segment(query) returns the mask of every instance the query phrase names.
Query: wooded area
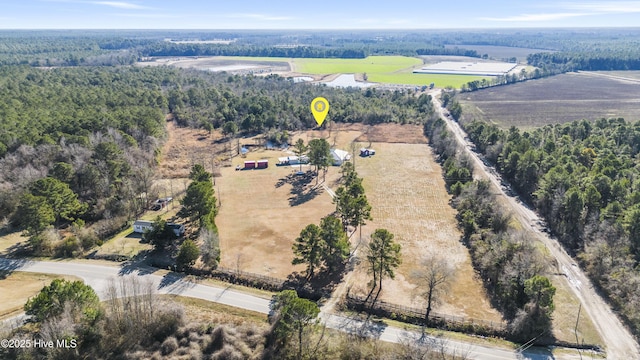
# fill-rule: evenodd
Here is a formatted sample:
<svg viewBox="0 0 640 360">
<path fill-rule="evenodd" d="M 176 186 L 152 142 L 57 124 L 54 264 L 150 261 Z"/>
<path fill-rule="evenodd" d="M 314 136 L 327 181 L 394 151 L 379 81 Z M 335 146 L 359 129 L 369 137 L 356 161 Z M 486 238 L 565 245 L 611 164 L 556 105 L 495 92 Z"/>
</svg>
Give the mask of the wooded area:
<svg viewBox="0 0 640 360">
<path fill-rule="evenodd" d="M 447 129 L 444 120 L 429 120 L 425 125 L 425 132 L 444 165 L 445 179 L 451 193 L 455 196 L 452 202 L 458 213 L 458 223 L 463 232 L 463 241 L 469 249 L 474 266 L 479 273 L 495 307 L 499 309 L 508 322 L 509 336 L 518 341 L 524 341 L 552 338 L 551 329 L 551 317 L 554 309 L 553 298 L 556 290 L 546 276 L 548 269 L 541 253 L 528 239 L 526 234 L 511 224 L 509 215 L 497 204 L 495 196 L 491 193 L 489 183 L 485 181 L 472 181 L 470 161 L 460 154 L 459 145 Z"/>
<path fill-rule="evenodd" d="M 165 118 L 169 113 L 179 125 L 211 130 L 219 129 L 228 136 L 234 136 L 237 130 L 243 134 L 265 134 L 266 139 L 278 144 L 287 143 L 289 131 L 316 127 L 307 106 L 313 98 L 322 94 L 332 103 L 332 113 L 327 122 L 362 122 L 370 124 L 389 122 L 420 123 L 433 112 L 429 95 L 414 96 L 413 92 L 345 89 L 336 89 L 296 83 L 280 77 L 233 76 L 165 67 L 153 68 L 121 67 L 83 67 L 46 69 L 23 66 L 0 67 L 0 210 L 5 222 L 26 230 L 36 253 L 71 256 L 120 230 L 123 225 L 146 209 L 153 200 L 152 188 L 156 158 L 165 134 Z M 74 236 L 63 250 L 49 247 L 59 240 L 57 233 L 46 230 L 52 225 L 56 228 L 72 225 Z M 85 223 L 93 225 L 91 232 L 84 231 Z"/>
<path fill-rule="evenodd" d="M 500 130 L 496 126 L 480 122 L 472 122 L 465 127 L 476 146 L 509 182 L 522 198 L 533 204 L 546 221 L 550 230 L 574 256 L 578 258 L 592 279 L 603 291 L 628 322 L 637 337 L 640 331 L 640 276 L 637 271 L 640 258 L 640 169 L 638 160 L 640 155 L 640 122 L 631 123 L 621 119 L 603 119 L 594 122 L 583 120 L 561 125 L 547 126 L 528 132 L 522 132 L 513 127 L 506 131 Z"/>
</svg>

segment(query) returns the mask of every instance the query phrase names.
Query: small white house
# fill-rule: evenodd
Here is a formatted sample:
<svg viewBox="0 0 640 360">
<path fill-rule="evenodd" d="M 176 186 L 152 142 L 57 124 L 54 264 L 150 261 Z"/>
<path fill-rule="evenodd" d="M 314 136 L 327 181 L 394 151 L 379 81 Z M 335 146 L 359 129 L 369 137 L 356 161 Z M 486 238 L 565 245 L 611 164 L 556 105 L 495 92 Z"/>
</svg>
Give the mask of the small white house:
<svg viewBox="0 0 640 360">
<path fill-rule="evenodd" d="M 333 158 L 333 165 L 336 166 L 341 166 L 345 161 L 349 161 L 351 159 L 351 155 L 346 151 L 338 149 L 331 149 L 331 154 Z"/>
<path fill-rule="evenodd" d="M 146 231 L 151 231 L 153 228 L 153 222 L 151 221 L 140 220 L 136 220 L 133 225 L 133 231 L 136 233 L 140 233 L 142 234 Z M 180 236 L 184 235 L 185 231 L 185 226 L 181 224 L 171 223 L 166 224 L 172 229 L 176 236 Z"/>
<path fill-rule="evenodd" d="M 140 220 L 136 220 L 133 225 L 133 231 L 137 233 L 145 233 L 143 232 L 148 231 L 152 230 L 153 226 L 153 222 L 151 221 Z"/>
</svg>

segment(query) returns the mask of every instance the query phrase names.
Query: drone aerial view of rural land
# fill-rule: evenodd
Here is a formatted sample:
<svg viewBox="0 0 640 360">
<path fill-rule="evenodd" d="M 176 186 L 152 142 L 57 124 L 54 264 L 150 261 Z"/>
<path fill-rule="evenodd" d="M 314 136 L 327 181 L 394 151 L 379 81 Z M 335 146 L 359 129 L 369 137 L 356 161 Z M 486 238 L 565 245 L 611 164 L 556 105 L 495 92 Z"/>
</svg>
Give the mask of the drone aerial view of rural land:
<svg viewBox="0 0 640 360">
<path fill-rule="evenodd" d="M 640 1 L 542 0 L 534 2 L 461 0 L 448 3 L 407 0 L 385 2 L 327 1 L 20 0 L 2 3 L 0 14 L 0 360 L 63 359 L 398 360 L 574 360 L 591 359 L 640 360 Z"/>
</svg>

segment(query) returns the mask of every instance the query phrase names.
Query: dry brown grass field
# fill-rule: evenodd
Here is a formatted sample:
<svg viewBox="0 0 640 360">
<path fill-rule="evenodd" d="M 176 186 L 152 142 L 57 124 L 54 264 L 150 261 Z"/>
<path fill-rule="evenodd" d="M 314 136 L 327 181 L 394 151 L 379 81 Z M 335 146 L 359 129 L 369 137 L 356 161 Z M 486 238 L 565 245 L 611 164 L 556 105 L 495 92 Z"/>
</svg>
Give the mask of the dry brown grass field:
<svg viewBox="0 0 640 360">
<path fill-rule="evenodd" d="M 48 274 L 16 272 L 13 272 L 4 279 L 0 280 L 0 320 L 14 316 L 24 311 L 23 309 L 24 305 L 29 298 L 36 295 L 43 287 L 49 285 L 52 280 L 59 278 L 74 281 L 80 279 L 73 276 L 64 276 Z"/>
<path fill-rule="evenodd" d="M 460 234 L 456 226 L 455 211 L 449 204 L 450 197 L 446 192 L 440 166 L 436 163 L 420 126 L 387 124 L 373 126 L 333 124 L 330 130 L 317 130 L 294 133 L 291 143 L 301 136 L 306 142 L 314 138 L 323 137 L 336 147 L 347 150 L 370 146 L 377 150 L 377 155 L 367 158 L 355 157 L 356 170 L 363 179 L 374 217 L 362 230 L 365 241 L 374 229 L 383 227 L 393 232 L 402 246 L 403 263 L 398 270 L 396 279 L 384 281 L 381 300 L 412 307 L 422 307 L 425 303 L 417 296 L 416 281 L 410 276 L 424 255 L 444 256 L 456 270 L 452 285 L 435 311 L 448 314 L 498 322 L 501 316 L 490 304 L 481 282 L 471 265 L 467 249 L 459 242 Z M 222 142 L 219 133 L 210 134 L 202 130 L 178 128 L 168 121 L 169 137 L 164 147 L 159 169 L 158 187 L 178 196 L 188 184 L 187 178 L 192 163 L 200 162 L 217 173 L 215 189 L 221 205 L 216 221 L 219 229 L 222 254 L 220 266 L 281 278 L 305 269 L 304 265 L 293 266 L 291 246 L 303 227 L 311 223 L 318 224 L 321 218 L 333 212 L 335 208 L 330 196 L 324 187 L 316 185 L 315 178 L 305 179 L 294 175 L 300 167 L 277 167 L 277 158 L 292 154 L 285 151 L 252 147 L 245 158 L 238 156 L 228 161 L 232 142 Z M 559 291 L 553 332 L 562 340 L 576 341 L 572 329 L 575 324 L 574 299 L 564 291 Z M 352 292 L 366 294 L 369 277 L 362 262 L 348 279 Z M 598 342 L 590 321 L 583 313 L 580 326 L 579 340 Z M 245 160 L 269 159 L 268 169 L 235 171 Z M 324 183 L 334 191 L 339 184 L 339 167 L 330 167 Z M 254 145 L 260 142 L 254 138 L 241 138 L 240 145 Z M 359 239 L 357 231 L 351 238 L 354 247 Z M 310 171 L 313 167 L 303 166 L 302 171 Z"/>
<path fill-rule="evenodd" d="M 377 155 L 367 158 L 357 158 L 356 170 L 364 179 L 365 190 L 372 206 L 372 221 L 364 227 L 363 234 L 365 240 L 375 228 L 385 228 L 395 234 L 395 240 L 402 245 L 403 262 L 396 272 L 396 279 L 384 281 L 380 299 L 391 303 L 420 308 L 426 304 L 418 295 L 417 282 L 411 275 L 420 265 L 422 259 L 426 256 L 443 257 L 456 270 L 450 288 L 442 298 L 442 304 L 434 309 L 443 313 L 499 322 L 502 316 L 490 305 L 481 282 L 475 274 L 468 251 L 460 241 L 461 235 L 456 226 L 455 211 L 449 204 L 450 197 L 446 191 L 440 166 L 436 162 L 427 144 L 406 144 L 372 143 Z M 369 277 L 363 264 L 357 268 L 351 292 L 366 294 Z"/>
<path fill-rule="evenodd" d="M 324 184 L 321 171 L 319 185 L 311 174 L 312 166 L 303 165 L 302 171 L 310 175 L 296 175 L 300 166 L 276 166 L 277 158 L 293 154 L 287 151 L 259 149 L 248 153 L 246 158 L 238 157 L 233 159 L 233 167 L 222 167 L 221 176 L 217 179 L 216 192 L 222 204 L 216 220 L 219 230 L 222 255 L 221 262 L 222 266 L 281 278 L 285 278 L 294 271 L 304 271 L 304 265 L 292 266 L 291 262 L 293 258 L 292 245 L 295 239 L 306 225 L 313 223 L 319 224 L 321 218 L 330 214 L 335 210 L 331 197 L 322 185 L 334 187 L 340 175 L 338 167 L 329 167 Z M 306 142 L 317 137 L 325 137 L 340 148 L 348 149 L 341 145 L 349 143 L 362 133 L 352 130 L 338 131 L 311 131 L 295 135 L 293 142 L 300 135 Z M 265 169 L 235 171 L 237 165 L 243 166 L 245 160 L 269 159 L 269 167 Z"/>
<path fill-rule="evenodd" d="M 474 92 L 458 94 L 458 98 L 463 106 L 463 123 L 476 119 L 492 122 L 504 128 L 514 126 L 527 129 L 552 124 L 569 122 L 582 119 L 595 120 L 601 118 L 622 117 L 629 121 L 640 121 L 640 83 L 606 76 L 597 76 L 592 73 L 568 73 L 547 78 L 528 81 L 521 83 L 485 89 Z"/>
<path fill-rule="evenodd" d="M 475 276 L 466 248 L 459 242 L 460 234 L 456 228 L 455 212 L 448 204 L 450 198 L 445 189 L 440 168 L 435 161 L 419 126 L 405 126 L 387 124 L 373 127 L 359 125 L 335 126 L 330 135 L 328 130 L 297 133 L 294 138 L 301 137 L 306 141 L 321 136 L 339 148 L 350 150 L 354 141 L 356 149 L 370 144 L 379 152 L 371 158 L 355 157 L 356 169 L 364 179 L 364 185 L 373 209 L 373 220 L 362 229 L 364 239 L 376 228 L 384 227 L 396 234 L 396 240 L 402 244 L 404 261 L 395 280 L 385 281 L 381 300 L 409 306 L 422 306 L 423 302 L 416 297 L 415 282 L 410 275 L 423 257 L 432 254 L 444 254 L 456 270 L 454 282 L 438 310 L 446 313 L 496 321 L 500 320 L 500 315 L 489 304 L 480 280 Z M 300 230 L 310 223 L 318 224 L 321 218 L 333 212 L 335 208 L 329 194 L 312 179 L 306 184 L 295 184 L 297 167 L 275 167 L 274 162 L 285 152 L 272 150 L 257 150 L 248 154 L 246 158 L 234 158 L 232 167 L 223 167 L 215 188 L 222 203 L 216 222 L 219 228 L 222 253 L 222 266 L 282 278 L 296 271 L 304 271 L 305 266 L 291 266 L 293 255 L 291 247 Z M 270 159 L 269 169 L 236 171 L 234 167 L 244 160 Z M 365 292 L 368 279 L 363 264 L 353 279 L 352 291 Z M 338 187 L 339 167 L 330 167 L 324 184 L 334 190 Z M 358 232 L 352 236 L 352 244 L 356 245 L 358 238 Z M 400 143 L 404 138 L 409 144 Z"/>
</svg>

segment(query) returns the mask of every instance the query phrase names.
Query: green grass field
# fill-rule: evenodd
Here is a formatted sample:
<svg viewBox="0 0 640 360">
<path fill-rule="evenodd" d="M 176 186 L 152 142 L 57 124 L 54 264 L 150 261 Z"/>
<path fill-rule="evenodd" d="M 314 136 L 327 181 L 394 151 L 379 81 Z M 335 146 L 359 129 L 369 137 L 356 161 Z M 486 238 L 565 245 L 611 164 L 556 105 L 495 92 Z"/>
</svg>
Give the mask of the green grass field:
<svg viewBox="0 0 640 360">
<path fill-rule="evenodd" d="M 390 73 L 372 74 L 368 75 L 368 81 L 386 84 L 421 85 L 428 85 L 433 82 L 436 87 L 443 88 L 449 86 L 459 89 L 462 85 L 475 80 L 482 80 L 483 77 L 464 75 L 434 74 L 415 74 L 411 72 L 401 72 L 397 73 Z"/>
<path fill-rule="evenodd" d="M 484 79 L 482 77 L 463 75 L 435 74 L 412 74 L 413 69 L 420 67 L 423 63 L 421 59 L 403 56 L 370 56 L 364 59 L 306 58 L 252 57 L 223 57 L 243 61 L 266 62 L 289 62 L 293 67 L 293 71 L 301 73 L 318 75 L 352 73 L 366 73 L 370 82 L 386 84 L 417 85 L 415 86 L 427 85 L 433 82 L 438 87 L 451 86 L 455 88 L 460 88 L 462 84 L 472 81 Z"/>
<path fill-rule="evenodd" d="M 321 59 L 309 58 L 293 59 L 294 70 L 298 72 L 313 74 L 353 73 L 361 73 L 374 74 L 391 73 L 403 70 L 410 70 L 414 67 L 422 64 L 421 59 L 401 56 L 371 56 L 363 59 Z"/>
</svg>

